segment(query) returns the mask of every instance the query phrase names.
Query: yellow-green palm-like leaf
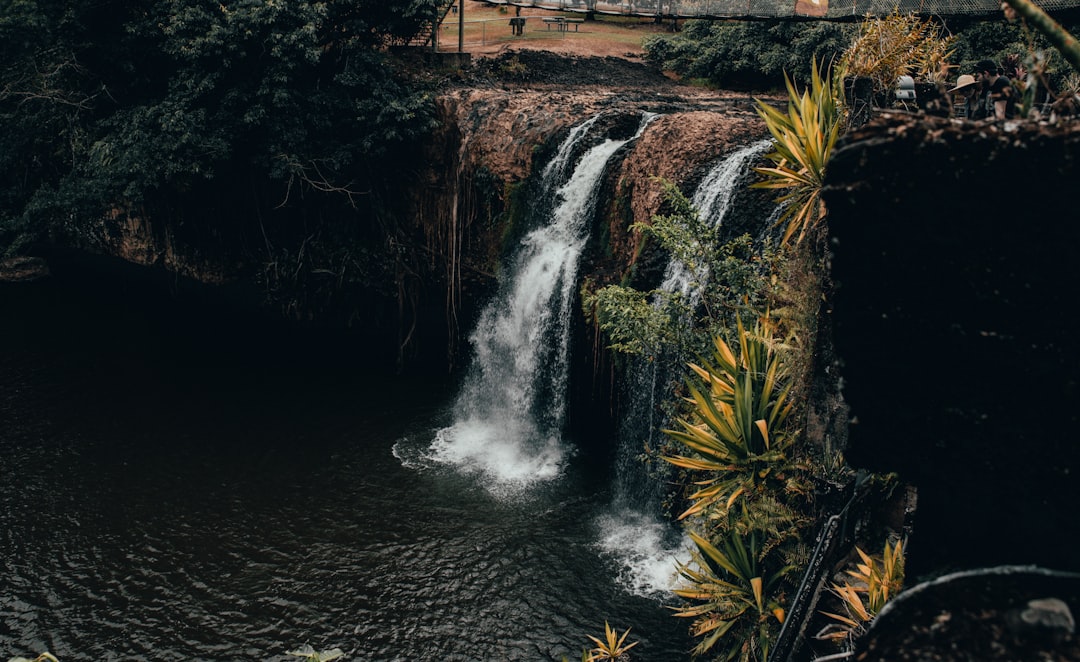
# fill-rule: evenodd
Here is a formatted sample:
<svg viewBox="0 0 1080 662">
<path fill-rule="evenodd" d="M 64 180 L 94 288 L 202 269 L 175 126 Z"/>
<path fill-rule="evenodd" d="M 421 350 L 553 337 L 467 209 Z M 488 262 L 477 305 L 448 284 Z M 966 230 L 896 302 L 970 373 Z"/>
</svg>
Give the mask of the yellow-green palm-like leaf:
<svg viewBox="0 0 1080 662">
<path fill-rule="evenodd" d="M 745 567 L 739 567 L 736 563 L 737 560 L 730 559 L 728 555 L 721 551 L 702 536 L 691 530 L 688 532 L 691 539 L 704 554 L 715 563 L 731 574 L 742 580 L 749 581 L 750 577 L 745 576 L 752 573 L 752 571 Z"/>
<path fill-rule="evenodd" d="M 58 658 L 47 651 L 41 653 L 36 658 L 14 657 L 9 659 L 8 662 L 59 662 Z"/>
<path fill-rule="evenodd" d="M 788 401 L 791 385 L 785 379 L 780 356 L 770 348 L 767 336 L 771 327 L 760 320 L 753 330 L 744 329 L 740 319 L 738 325 L 738 356 L 723 339 L 716 339 L 712 362 L 691 365 L 693 372 L 700 377 L 705 387 L 690 386 L 688 402 L 693 405 L 692 416 L 676 419 L 681 429 L 663 431 L 690 452 L 672 452 L 662 456 L 664 460 L 683 469 L 704 473 L 702 477 L 694 481 L 701 488 L 689 496 L 693 504 L 680 515 L 680 520 L 715 509 L 721 514 L 731 508 L 739 498 L 755 492 L 754 487 L 783 474 L 789 461 L 788 454 L 794 442 L 794 435 L 785 429 L 785 422 L 794 404 Z"/>
<path fill-rule="evenodd" d="M 695 618 L 691 631 L 694 636 L 703 637 L 694 650 L 695 655 L 702 655 L 713 649 L 724 638 L 725 643 L 716 659 L 733 659 L 752 639 L 755 646 L 763 650 L 768 647 L 775 627 L 783 623 L 784 611 L 771 595 L 781 579 L 792 568 L 788 567 L 770 575 L 763 574 L 761 565 L 764 552 L 759 544 L 756 531 L 744 537 L 732 531 L 717 545 L 691 529 L 688 534 L 696 546 L 692 564 L 679 564 L 679 572 L 687 584 L 676 590 L 676 594 L 696 604 L 676 608 L 676 616 Z"/>
<path fill-rule="evenodd" d="M 833 585 L 830 591 L 840 599 L 846 614 L 827 612 L 822 613 L 840 623 L 845 629 L 836 634 L 834 638 L 845 638 L 861 633 L 869 623 L 902 586 L 904 568 L 903 544 L 898 540 L 893 546 L 886 542 L 880 563 L 858 547 L 854 548 L 860 559 L 846 574 L 853 580 L 842 585 Z"/>
<path fill-rule="evenodd" d="M 630 632 L 630 627 L 621 635 L 605 621 L 605 636 L 604 640 L 589 635 L 585 635 L 596 644 L 586 659 L 589 662 L 595 662 L 603 660 L 616 660 L 640 642 L 632 642 L 626 645 L 625 641 Z"/>
<path fill-rule="evenodd" d="M 774 166 L 754 168 L 765 179 L 752 185 L 756 188 L 790 191 L 778 197 L 778 202 L 787 204 L 777 223 L 786 225 L 782 241 L 787 242 L 797 234 L 800 242 L 825 216 L 826 211 L 820 199 L 820 190 L 823 185 L 826 167 L 843 125 L 842 114 L 836 95 L 836 73 L 828 70 L 822 75 L 815 60 L 812 65 L 810 88 L 800 92 L 785 73 L 785 79 L 789 99 L 786 113 L 758 100 L 758 111 L 773 137 L 773 151 L 766 156 Z"/>
</svg>

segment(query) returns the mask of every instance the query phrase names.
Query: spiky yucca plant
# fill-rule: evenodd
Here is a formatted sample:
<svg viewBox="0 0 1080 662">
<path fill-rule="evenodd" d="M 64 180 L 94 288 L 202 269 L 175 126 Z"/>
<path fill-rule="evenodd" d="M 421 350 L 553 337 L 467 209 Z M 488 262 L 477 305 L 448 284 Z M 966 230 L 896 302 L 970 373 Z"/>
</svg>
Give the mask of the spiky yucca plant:
<svg viewBox="0 0 1080 662">
<path fill-rule="evenodd" d="M 827 164 L 843 125 L 843 116 L 837 92 L 841 77 L 829 68 L 822 74 L 815 60 L 812 64 L 811 85 L 800 92 L 786 73 L 785 78 L 789 99 L 786 113 L 758 99 L 758 113 L 764 120 L 773 138 L 774 148 L 766 157 L 775 165 L 753 169 L 765 179 L 750 185 L 754 188 L 771 189 L 787 191 L 777 198 L 778 203 L 787 203 L 777 222 L 785 226 L 783 237 L 785 244 L 795 235 L 798 243 L 825 218 L 826 210 L 820 196 Z"/>
<path fill-rule="evenodd" d="M 678 569 L 687 586 L 674 590 L 676 594 L 697 604 L 675 608 L 676 616 L 695 619 L 691 628 L 692 635 L 702 638 L 692 652 L 696 657 L 716 649 L 718 643 L 723 642 L 717 659 L 745 662 L 764 662 L 784 620 L 785 612 L 775 594 L 781 580 L 793 567 L 785 566 L 770 574 L 765 571 L 765 553 L 757 531 L 751 531 L 745 538 L 732 529 L 721 542 L 723 550 L 692 530 L 688 532 L 697 548 L 690 563 L 678 565 Z"/>
<path fill-rule="evenodd" d="M 850 579 L 843 584 L 834 584 L 830 590 L 840 599 L 846 614 L 821 612 L 840 623 L 843 628 L 828 637 L 835 639 L 849 639 L 862 634 L 888 601 L 900 591 L 904 578 L 904 551 L 902 542 L 898 539 L 892 546 L 886 541 L 880 560 L 872 557 L 859 548 L 854 548 L 861 559 L 853 569 L 846 571 Z"/>
<path fill-rule="evenodd" d="M 593 636 L 587 635 L 596 645 L 589 653 L 588 657 L 582 657 L 587 662 L 598 662 L 606 660 L 627 660 L 629 650 L 640 642 L 624 643 L 630 632 L 630 627 L 621 635 L 605 621 L 605 636 L 603 640 Z"/>
<path fill-rule="evenodd" d="M 661 457 L 677 467 L 704 474 L 695 484 L 700 488 L 689 497 L 693 503 L 678 519 L 699 515 L 722 519 L 739 499 L 757 499 L 767 486 L 781 490 L 799 489 L 791 452 L 795 436 L 785 423 L 793 407 L 788 398 L 790 387 L 777 352 L 770 343 L 769 323 L 760 319 L 750 332 L 738 319 L 739 357 L 722 338 L 716 337 L 713 364 L 689 366 L 703 381 L 703 388 L 690 387 L 690 401 L 694 407 L 692 417 L 676 419 L 682 430 L 663 430 L 667 435 L 683 444 L 690 453 L 670 452 Z"/>
</svg>

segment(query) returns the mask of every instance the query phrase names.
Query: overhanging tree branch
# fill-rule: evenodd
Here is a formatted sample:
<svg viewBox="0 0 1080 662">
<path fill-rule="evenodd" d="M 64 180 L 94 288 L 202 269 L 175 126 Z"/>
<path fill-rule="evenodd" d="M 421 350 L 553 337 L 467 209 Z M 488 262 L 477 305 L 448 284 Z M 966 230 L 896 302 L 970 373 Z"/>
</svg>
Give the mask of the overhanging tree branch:
<svg viewBox="0 0 1080 662">
<path fill-rule="evenodd" d="M 1055 48 L 1057 48 L 1076 71 L 1080 73 L 1080 42 L 1044 11 L 1039 7 L 1029 0 L 1003 0 L 1003 7 L 1008 6 L 1043 33 Z"/>
</svg>

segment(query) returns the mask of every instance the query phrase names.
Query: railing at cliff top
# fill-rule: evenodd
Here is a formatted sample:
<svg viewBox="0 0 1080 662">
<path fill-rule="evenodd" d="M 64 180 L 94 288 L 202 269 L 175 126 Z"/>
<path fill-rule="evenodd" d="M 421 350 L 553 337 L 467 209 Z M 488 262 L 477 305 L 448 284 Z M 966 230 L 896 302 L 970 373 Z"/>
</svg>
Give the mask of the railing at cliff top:
<svg viewBox="0 0 1080 662">
<path fill-rule="evenodd" d="M 692 18 L 704 19 L 809 17 L 825 19 L 837 19 L 871 15 L 887 15 L 893 13 L 947 16 L 960 15 L 1001 14 L 1001 0 L 630 0 L 623 2 L 602 2 L 598 0 L 482 0 L 488 4 L 535 8 L 557 11 L 651 17 L 663 19 Z M 1080 7 L 1080 0 L 1035 0 L 1035 4 L 1049 12 Z"/>
</svg>

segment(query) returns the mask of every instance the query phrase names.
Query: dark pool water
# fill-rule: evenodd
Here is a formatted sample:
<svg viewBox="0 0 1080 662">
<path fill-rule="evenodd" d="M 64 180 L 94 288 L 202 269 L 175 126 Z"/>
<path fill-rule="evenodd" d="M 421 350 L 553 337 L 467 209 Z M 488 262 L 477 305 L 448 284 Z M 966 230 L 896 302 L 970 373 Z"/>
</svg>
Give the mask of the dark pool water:
<svg viewBox="0 0 1080 662">
<path fill-rule="evenodd" d="M 394 377 L 353 359 L 335 364 L 322 353 L 281 364 L 271 342 L 244 343 L 259 327 L 238 330 L 211 318 L 195 323 L 145 311 L 135 295 L 95 299 L 51 285 L 0 286 L 0 658 L 49 650 L 65 662 L 80 660 L 290 660 L 285 653 L 302 645 L 343 649 L 346 660 L 577 660 L 589 634 L 601 635 L 605 619 L 640 641 L 634 659 L 655 662 L 687 659 L 686 622 L 673 618 L 663 595 L 635 590 L 609 541 L 609 475 L 586 453 L 577 453 L 562 475 L 511 497 L 494 495 L 477 476 L 462 475 L 449 466 L 403 464 L 401 453 L 420 452 L 447 418 L 454 393 L 450 378 Z M 641 536 L 622 534 L 627 545 Z"/>
</svg>

